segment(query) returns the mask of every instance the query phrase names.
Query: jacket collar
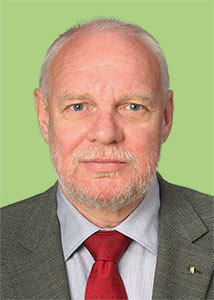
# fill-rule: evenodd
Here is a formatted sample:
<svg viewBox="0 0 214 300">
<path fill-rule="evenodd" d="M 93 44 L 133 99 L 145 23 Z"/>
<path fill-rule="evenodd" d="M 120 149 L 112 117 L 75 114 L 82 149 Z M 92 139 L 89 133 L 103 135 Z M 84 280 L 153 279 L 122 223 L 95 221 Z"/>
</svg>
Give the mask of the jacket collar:
<svg viewBox="0 0 214 300">
<path fill-rule="evenodd" d="M 17 245 L 15 250 L 16 254 L 14 262 L 10 262 L 9 266 L 12 276 L 13 282 L 18 299 L 62 299 L 66 300 L 70 298 L 69 288 L 62 250 L 58 220 L 56 214 L 56 194 L 57 184 L 50 189 L 34 199 L 26 200 L 30 202 L 26 209 L 26 213 L 23 222 L 22 230 L 17 237 Z"/>
<path fill-rule="evenodd" d="M 212 263 L 211 261 L 212 255 L 209 251 L 198 246 L 195 242 L 209 231 L 185 194 L 181 189 L 164 181 L 159 175 L 159 180 L 161 195 L 160 194 L 161 206 L 159 221 L 159 232 L 158 241 L 159 243 L 153 295 L 153 300 L 160 299 L 205 299 L 210 280 L 212 273 Z"/>
</svg>

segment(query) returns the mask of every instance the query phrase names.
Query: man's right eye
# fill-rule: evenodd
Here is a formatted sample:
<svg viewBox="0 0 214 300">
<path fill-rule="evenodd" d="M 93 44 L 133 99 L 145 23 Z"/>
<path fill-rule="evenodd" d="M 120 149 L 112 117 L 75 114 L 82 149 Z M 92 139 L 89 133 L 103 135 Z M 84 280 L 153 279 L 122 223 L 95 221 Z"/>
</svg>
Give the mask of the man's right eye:
<svg viewBox="0 0 214 300">
<path fill-rule="evenodd" d="M 69 106 L 71 107 L 68 107 L 74 111 L 83 111 L 85 108 L 84 104 L 78 103 L 80 104 L 75 104 Z"/>
</svg>

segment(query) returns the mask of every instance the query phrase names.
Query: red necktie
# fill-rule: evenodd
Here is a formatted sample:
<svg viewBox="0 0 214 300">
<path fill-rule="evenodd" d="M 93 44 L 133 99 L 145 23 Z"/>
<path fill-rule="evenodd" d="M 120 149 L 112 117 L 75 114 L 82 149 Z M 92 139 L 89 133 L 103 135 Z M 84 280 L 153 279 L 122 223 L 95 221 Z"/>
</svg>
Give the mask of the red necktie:
<svg viewBox="0 0 214 300">
<path fill-rule="evenodd" d="M 128 299 L 122 279 L 118 271 L 117 266 L 117 262 L 130 243 L 130 238 L 116 231 L 98 231 L 87 239 L 84 244 L 87 248 L 93 257 L 95 261 L 92 267 L 87 283 L 85 295 L 85 299 Z"/>
</svg>

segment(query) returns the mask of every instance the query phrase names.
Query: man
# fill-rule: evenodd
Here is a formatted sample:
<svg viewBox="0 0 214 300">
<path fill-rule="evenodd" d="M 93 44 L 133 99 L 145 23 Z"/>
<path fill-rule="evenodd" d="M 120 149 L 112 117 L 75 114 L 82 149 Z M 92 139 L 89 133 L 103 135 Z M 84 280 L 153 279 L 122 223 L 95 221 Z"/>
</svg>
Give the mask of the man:
<svg viewBox="0 0 214 300">
<path fill-rule="evenodd" d="M 35 101 L 40 129 L 45 140 L 49 144 L 52 159 L 58 176 L 58 183 L 44 193 L 3 209 L 2 222 L 4 231 L 2 239 L 2 299 L 168 299 L 211 299 L 213 291 L 212 280 L 213 267 L 212 232 L 212 197 L 189 189 L 172 185 L 164 181 L 156 172 L 161 146 L 167 138 L 171 129 L 173 113 L 173 94 L 169 88 L 169 81 L 167 67 L 163 53 L 154 38 L 140 27 L 112 19 L 95 19 L 90 22 L 71 29 L 59 37 L 49 49 L 42 67 L 40 81 L 40 89 L 35 90 Z M 122 254 L 118 255 L 117 259 L 105 258 L 120 243 L 120 239 L 126 240 Z M 109 247 L 105 246 L 109 236 L 113 236 Z M 89 244 L 96 248 L 103 248 L 99 255 Z"/>
</svg>

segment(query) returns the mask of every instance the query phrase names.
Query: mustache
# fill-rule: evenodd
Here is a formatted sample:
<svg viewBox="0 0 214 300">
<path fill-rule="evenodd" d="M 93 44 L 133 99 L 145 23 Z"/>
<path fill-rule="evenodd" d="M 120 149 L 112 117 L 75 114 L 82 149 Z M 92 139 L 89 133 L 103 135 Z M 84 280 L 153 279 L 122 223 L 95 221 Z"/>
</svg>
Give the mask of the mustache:
<svg viewBox="0 0 214 300">
<path fill-rule="evenodd" d="M 137 166 L 138 164 L 138 159 L 135 153 L 119 148 L 113 145 L 112 146 L 104 147 L 98 147 L 96 146 L 92 148 L 85 150 L 81 150 L 76 152 L 72 154 L 71 159 L 72 162 L 78 163 L 83 160 L 95 160 L 99 158 L 105 159 L 105 158 L 109 159 L 116 160 L 123 162 L 130 163 Z"/>
</svg>

